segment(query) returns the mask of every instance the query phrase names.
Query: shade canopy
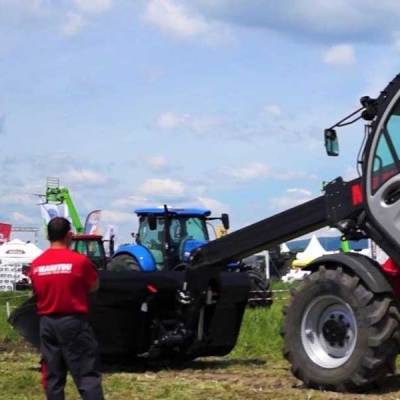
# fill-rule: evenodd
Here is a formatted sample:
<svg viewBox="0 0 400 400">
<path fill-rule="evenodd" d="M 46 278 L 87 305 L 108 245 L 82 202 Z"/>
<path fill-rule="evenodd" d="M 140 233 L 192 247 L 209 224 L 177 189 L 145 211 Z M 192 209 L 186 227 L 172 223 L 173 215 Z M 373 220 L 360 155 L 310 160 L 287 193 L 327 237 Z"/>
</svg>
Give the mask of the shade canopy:
<svg viewBox="0 0 400 400">
<path fill-rule="evenodd" d="M 324 248 L 320 243 L 316 235 L 313 235 L 308 245 L 304 251 L 297 254 L 296 258 L 299 260 L 313 260 L 325 254 L 327 254 L 327 252 Z"/>
<path fill-rule="evenodd" d="M 30 263 L 43 252 L 39 247 L 32 243 L 23 241 L 18 239 L 15 239 L 0 246 L 0 261 L 2 264 L 21 263 Z"/>
</svg>

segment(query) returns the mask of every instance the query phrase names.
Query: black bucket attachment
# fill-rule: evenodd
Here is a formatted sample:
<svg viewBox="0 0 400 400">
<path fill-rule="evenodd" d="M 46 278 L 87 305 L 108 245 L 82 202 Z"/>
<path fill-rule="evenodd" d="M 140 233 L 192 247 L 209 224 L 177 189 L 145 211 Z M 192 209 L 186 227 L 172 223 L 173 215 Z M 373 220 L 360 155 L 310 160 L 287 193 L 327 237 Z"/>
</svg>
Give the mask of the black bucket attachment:
<svg viewBox="0 0 400 400">
<path fill-rule="evenodd" d="M 160 337 L 168 338 L 167 345 L 183 356 L 193 358 L 198 356 L 215 355 L 223 355 L 229 353 L 236 343 L 249 291 L 249 281 L 246 274 L 228 272 L 220 274 L 219 299 L 215 304 L 207 307 L 202 316 L 205 328 L 203 338 L 199 338 L 196 325 L 195 329 L 188 329 L 181 318 L 179 304 L 177 300 L 185 276 L 184 272 L 168 272 L 146 273 L 133 271 L 119 272 L 106 272 L 100 272 L 100 290 L 91 298 L 90 317 L 99 345 L 100 354 L 105 357 L 112 356 L 131 358 L 153 351 L 155 343 L 160 343 Z M 39 349 L 39 318 L 36 312 L 34 299 L 31 298 L 15 310 L 8 320 L 19 334 L 35 347 Z M 170 326 L 183 328 L 179 331 L 170 330 L 165 336 L 160 329 L 161 325 L 168 330 Z M 171 341 L 176 335 L 183 343 L 172 346 Z"/>
<path fill-rule="evenodd" d="M 40 345 L 39 330 L 39 318 L 36 312 L 35 301 L 33 297 L 31 297 L 25 302 L 15 310 L 11 314 L 8 321 L 21 336 L 37 349 L 39 349 Z"/>
</svg>

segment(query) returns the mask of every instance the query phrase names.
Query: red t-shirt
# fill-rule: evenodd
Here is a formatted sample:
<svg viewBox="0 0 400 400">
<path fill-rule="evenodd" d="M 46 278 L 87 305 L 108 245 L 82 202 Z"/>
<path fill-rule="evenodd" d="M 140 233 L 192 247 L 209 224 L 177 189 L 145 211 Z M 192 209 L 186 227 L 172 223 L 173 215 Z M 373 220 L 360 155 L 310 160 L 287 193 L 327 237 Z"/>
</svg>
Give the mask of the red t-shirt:
<svg viewBox="0 0 400 400">
<path fill-rule="evenodd" d="M 37 311 L 38 315 L 88 313 L 88 295 L 97 278 L 97 273 L 93 264 L 87 257 L 83 255 L 68 249 L 52 249 L 50 248 L 32 262 L 30 273 L 33 289 L 36 299 Z"/>
</svg>

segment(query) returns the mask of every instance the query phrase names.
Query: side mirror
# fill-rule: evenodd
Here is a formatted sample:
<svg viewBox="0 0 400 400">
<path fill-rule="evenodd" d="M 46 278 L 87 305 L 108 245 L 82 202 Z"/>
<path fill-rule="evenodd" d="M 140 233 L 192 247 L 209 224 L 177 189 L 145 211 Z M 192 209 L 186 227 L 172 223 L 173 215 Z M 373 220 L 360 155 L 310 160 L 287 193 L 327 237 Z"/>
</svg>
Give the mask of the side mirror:
<svg viewBox="0 0 400 400">
<path fill-rule="evenodd" d="M 333 129 L 325 129 L 324 134 L 325 144 L 325 148 L 328 156 L 338 156 L 339 154 L 339 144 L 336 131 Z"/>
<path fill-rule="evenodd" d="M 221 216 L 221 220 L 224 228 L 225 230 L 229 230 L 230 227 L 229 214 L 223 213 Z"/>
<path fill-rule="evenodd" d="M 152 232 L 153 231 L 157 229 L 157 218 L 154 216 L 148 216 L 148 222 L 149 228 Z"/>
</svg>

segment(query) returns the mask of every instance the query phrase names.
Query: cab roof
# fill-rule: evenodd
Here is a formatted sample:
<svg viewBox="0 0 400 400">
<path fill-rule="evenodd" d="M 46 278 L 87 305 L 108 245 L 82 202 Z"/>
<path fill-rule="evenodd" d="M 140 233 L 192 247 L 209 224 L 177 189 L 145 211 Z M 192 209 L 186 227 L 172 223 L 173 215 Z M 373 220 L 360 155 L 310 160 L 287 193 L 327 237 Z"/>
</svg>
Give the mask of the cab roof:
<svg viewBox="0 0 400 400">
<path fill-rule="evenodd" d="M 168 212 L 169 211 L 178 215 L 185 216 L 189 216 L 206 217 L 211 215 L 211 211 L 207 209 L 203 208 L 168 208 Z M 135 210 L 135 213 L 140 216 L 149 215 L 149 214 L 154 215 L 164 215 L 164 208 L 158 208 L 154 207 L 152 208 L 140 208 Z"/>
<path fill-rule="evenodd" d="M 73 234 L 72 238 L 74 239 L 72 240 L 100 240 L 104 237 L 102 235 L 88 234 Z"/>
</svg>

